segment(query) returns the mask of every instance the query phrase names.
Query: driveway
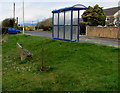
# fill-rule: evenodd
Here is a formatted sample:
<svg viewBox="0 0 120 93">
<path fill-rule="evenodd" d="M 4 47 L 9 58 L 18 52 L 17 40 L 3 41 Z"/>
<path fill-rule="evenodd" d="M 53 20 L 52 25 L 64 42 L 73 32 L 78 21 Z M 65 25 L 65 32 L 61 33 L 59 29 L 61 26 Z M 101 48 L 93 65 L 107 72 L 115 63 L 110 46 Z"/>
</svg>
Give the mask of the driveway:
<svg viewBox="0 0 120 93">
<path fill-rule="evenodd" d="M 80 35 L 80 42 L 94 43 L 103 45 L 117 47 L 117 49 L 120 45 L 120 43 L 118 43 L 120 40 L 118 39 L 102 38 L 96 37 L 87 36 L 83 35 Z M 52 33 L 48 32 L 34 31 L 25 31 L 25 34 L 29 35 L 38 36 L 44 37 L 52 39 Z"/>
</svg>

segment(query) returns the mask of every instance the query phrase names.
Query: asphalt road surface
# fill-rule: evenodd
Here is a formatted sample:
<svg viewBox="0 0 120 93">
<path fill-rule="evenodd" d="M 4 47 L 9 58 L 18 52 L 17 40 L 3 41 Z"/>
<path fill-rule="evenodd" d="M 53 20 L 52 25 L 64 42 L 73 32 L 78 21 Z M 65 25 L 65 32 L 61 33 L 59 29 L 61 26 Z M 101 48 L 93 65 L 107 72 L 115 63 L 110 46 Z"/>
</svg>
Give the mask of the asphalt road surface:
<svg viewBox="0 0 120 93">
<path fill-rule="evenodd" d="M 84 42 L 93 43 L 104 45 L 108 46 L 119 47 L 120 46 L 120 42 L 119 44 L 120 40 L 116 39 L 105 38 L 93 37 L 82 35 L 80 35 L 80 42 Z M 52 39 L 52 33 L 48 32 L 38 31 L 25 31 L 25 34 L 30 35 L 43 37 Z"/>
</svg>

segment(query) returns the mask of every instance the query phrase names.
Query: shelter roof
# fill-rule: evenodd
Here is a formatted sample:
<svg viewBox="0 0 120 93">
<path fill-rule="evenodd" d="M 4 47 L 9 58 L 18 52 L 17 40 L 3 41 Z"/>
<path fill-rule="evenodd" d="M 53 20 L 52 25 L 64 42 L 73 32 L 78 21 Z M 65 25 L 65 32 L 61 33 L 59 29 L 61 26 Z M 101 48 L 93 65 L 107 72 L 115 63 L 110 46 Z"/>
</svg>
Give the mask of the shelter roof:
<svg viewBox="0 0 120 93">
<path fill-rule="evenodd" d="M 85 10 L 89 9 L 85 6 L 81 4 L 76 4 L 76 5 L 69 7 L 67 7 L 59 9 L 53 10 L 52 13 L 57 13 L 65 11 L 74 10 Z"/>
</svg>

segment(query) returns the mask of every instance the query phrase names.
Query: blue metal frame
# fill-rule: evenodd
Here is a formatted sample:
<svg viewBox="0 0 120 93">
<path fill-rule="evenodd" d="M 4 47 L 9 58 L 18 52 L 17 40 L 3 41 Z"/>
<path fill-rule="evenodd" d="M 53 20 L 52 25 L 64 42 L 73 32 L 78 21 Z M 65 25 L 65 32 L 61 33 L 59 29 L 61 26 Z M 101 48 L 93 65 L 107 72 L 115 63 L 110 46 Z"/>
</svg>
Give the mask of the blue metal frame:
<svg viewBox="0 0 120 93">
<path fill-rule="evenodd" d="M 77 37 L 77 41 L 79 41 L 79 40 L 80 36 L 79 38 L 80 32 L 80 10 L 78 10 L 78 32 Z"/>
<path fill-rule="evenodd" d="M 64 40 L 65 38 L 65 10 L 64 12 Z"/>
<path fill-rule="evenodd" d="M 62 8 L 57 10 L 53 10 L 52 13 L 56 13 L 65 11 L 74 10 L 84 10 L 89 9 L 87 7 L 81 4 L 76 4 L 78 5 L 75 5 L 71 7 Z M 81 7 L 75 7 L 77 6 L 83 6 Z"/>
<path fill-rule="evenodd" d="M 69 41 L 76 42 L 76 40 L 72 40 L 66 39 L 56 38 L 52 38 L 55 39 L 60 40 Z"/>
<path fill-rule="evenodd" d="M 70 25 L 53 25 L 56 26 L 72 26 Z M 80 26 L 78 25 L 71 25 L 74 26 Z"/>
<path fill-rule="evenodd" d="M 70 25 L 71 29 L 71 35 L 70 39 L 72 42 L 73 33 L 72 35 L 73 31 L 72 33 L 73 29 L 73 10 L 71 10 L 71 27 Z"/>
<path fill-rule="evenodd" d="M 54 12 L 52 15 L 52 38 L 54 38 Z"/>
<path fill-rule="evenodd" d="M 53 13 L 52 20 L 52 27 L 53 25 L 52 29 L 53 27 L 52 32 L 52 38 L 55 39 L 67 41 L 73 41 L 71 42 L 79 41 L 80 37 L 79 38 L 80 32 L 80 10 L 85 10 L 89 9 L 85 6 L 80 4 L 76 4 L 78 5 L 75 5 L 71 7 L 64 8 L 56 10 L 53 10 L 52 13 Z M 66 16 L 65 15 L 66 15 L 66 11 L 71 11 L 71 24 L 70 25 L 66 25 L 65 20 L 66 20 Z M 73 24 L 73 11 L 78 11 L 78 24 Z M 76 26 L 78 27 L 78 31 L 76 36 L 76 40 L 73 40 L 73 27 Z M 62 25 L 59 23 L 60 19 L 60 13 L 63 12 L 64 12 L 64 21 L 64 25 Z M 70 26 L 70 39 L 66 39 L 66 27 L 69 26 Z M 63 38 L 59 38 L 60 31 L 60 27 L 63 26 L 64 27 Z M 53 15 L 57 13 L 58 15 L 58 22 L 56 26 L 54 23 L 54 18 L 56 17 Z M 58 27 L 58 28 L 57 31 L 58 29 L 57 34 L 57 38 L 54 37 L 54 27 Z"/>
<path fill-rule="evenodd" d="M 59 39 L 59 12 L 58 15 L 58 36 L 57 36 Z"/>
</svg>

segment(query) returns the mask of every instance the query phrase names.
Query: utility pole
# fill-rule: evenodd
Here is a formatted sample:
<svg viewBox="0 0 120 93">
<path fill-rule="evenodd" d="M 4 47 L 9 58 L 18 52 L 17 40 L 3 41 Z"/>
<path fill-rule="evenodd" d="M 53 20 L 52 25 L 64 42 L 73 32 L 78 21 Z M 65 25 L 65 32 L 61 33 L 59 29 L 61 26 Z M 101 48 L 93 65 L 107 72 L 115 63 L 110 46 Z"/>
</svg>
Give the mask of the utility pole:
<svg viewBox="0 0 120 93">
<path fill-rule="evenodd" d="M 16 22 L 18 26 L 18 17 L 16 17 Z"/>
<path fill-rule="evenodd" d="M 13 19 L 15 22 L 16 24 L 15 13 L 15 3 L 13 3 Z M 15 24 L 12 26 L 15 27 Z"/>
<path fill-rule="evenodd" d="M 23 35 L 24 33 L 24 0 L 23 1 Z"/>
<path fill-rule="evenodd" d="M 15 3 L 13 3 L 13 17 L 15 21 Z"/>
<path fill-rule="evenodd" d="M 33 20 L 32 22 L 32 27 L 33 25 Z"/>
</svg>

